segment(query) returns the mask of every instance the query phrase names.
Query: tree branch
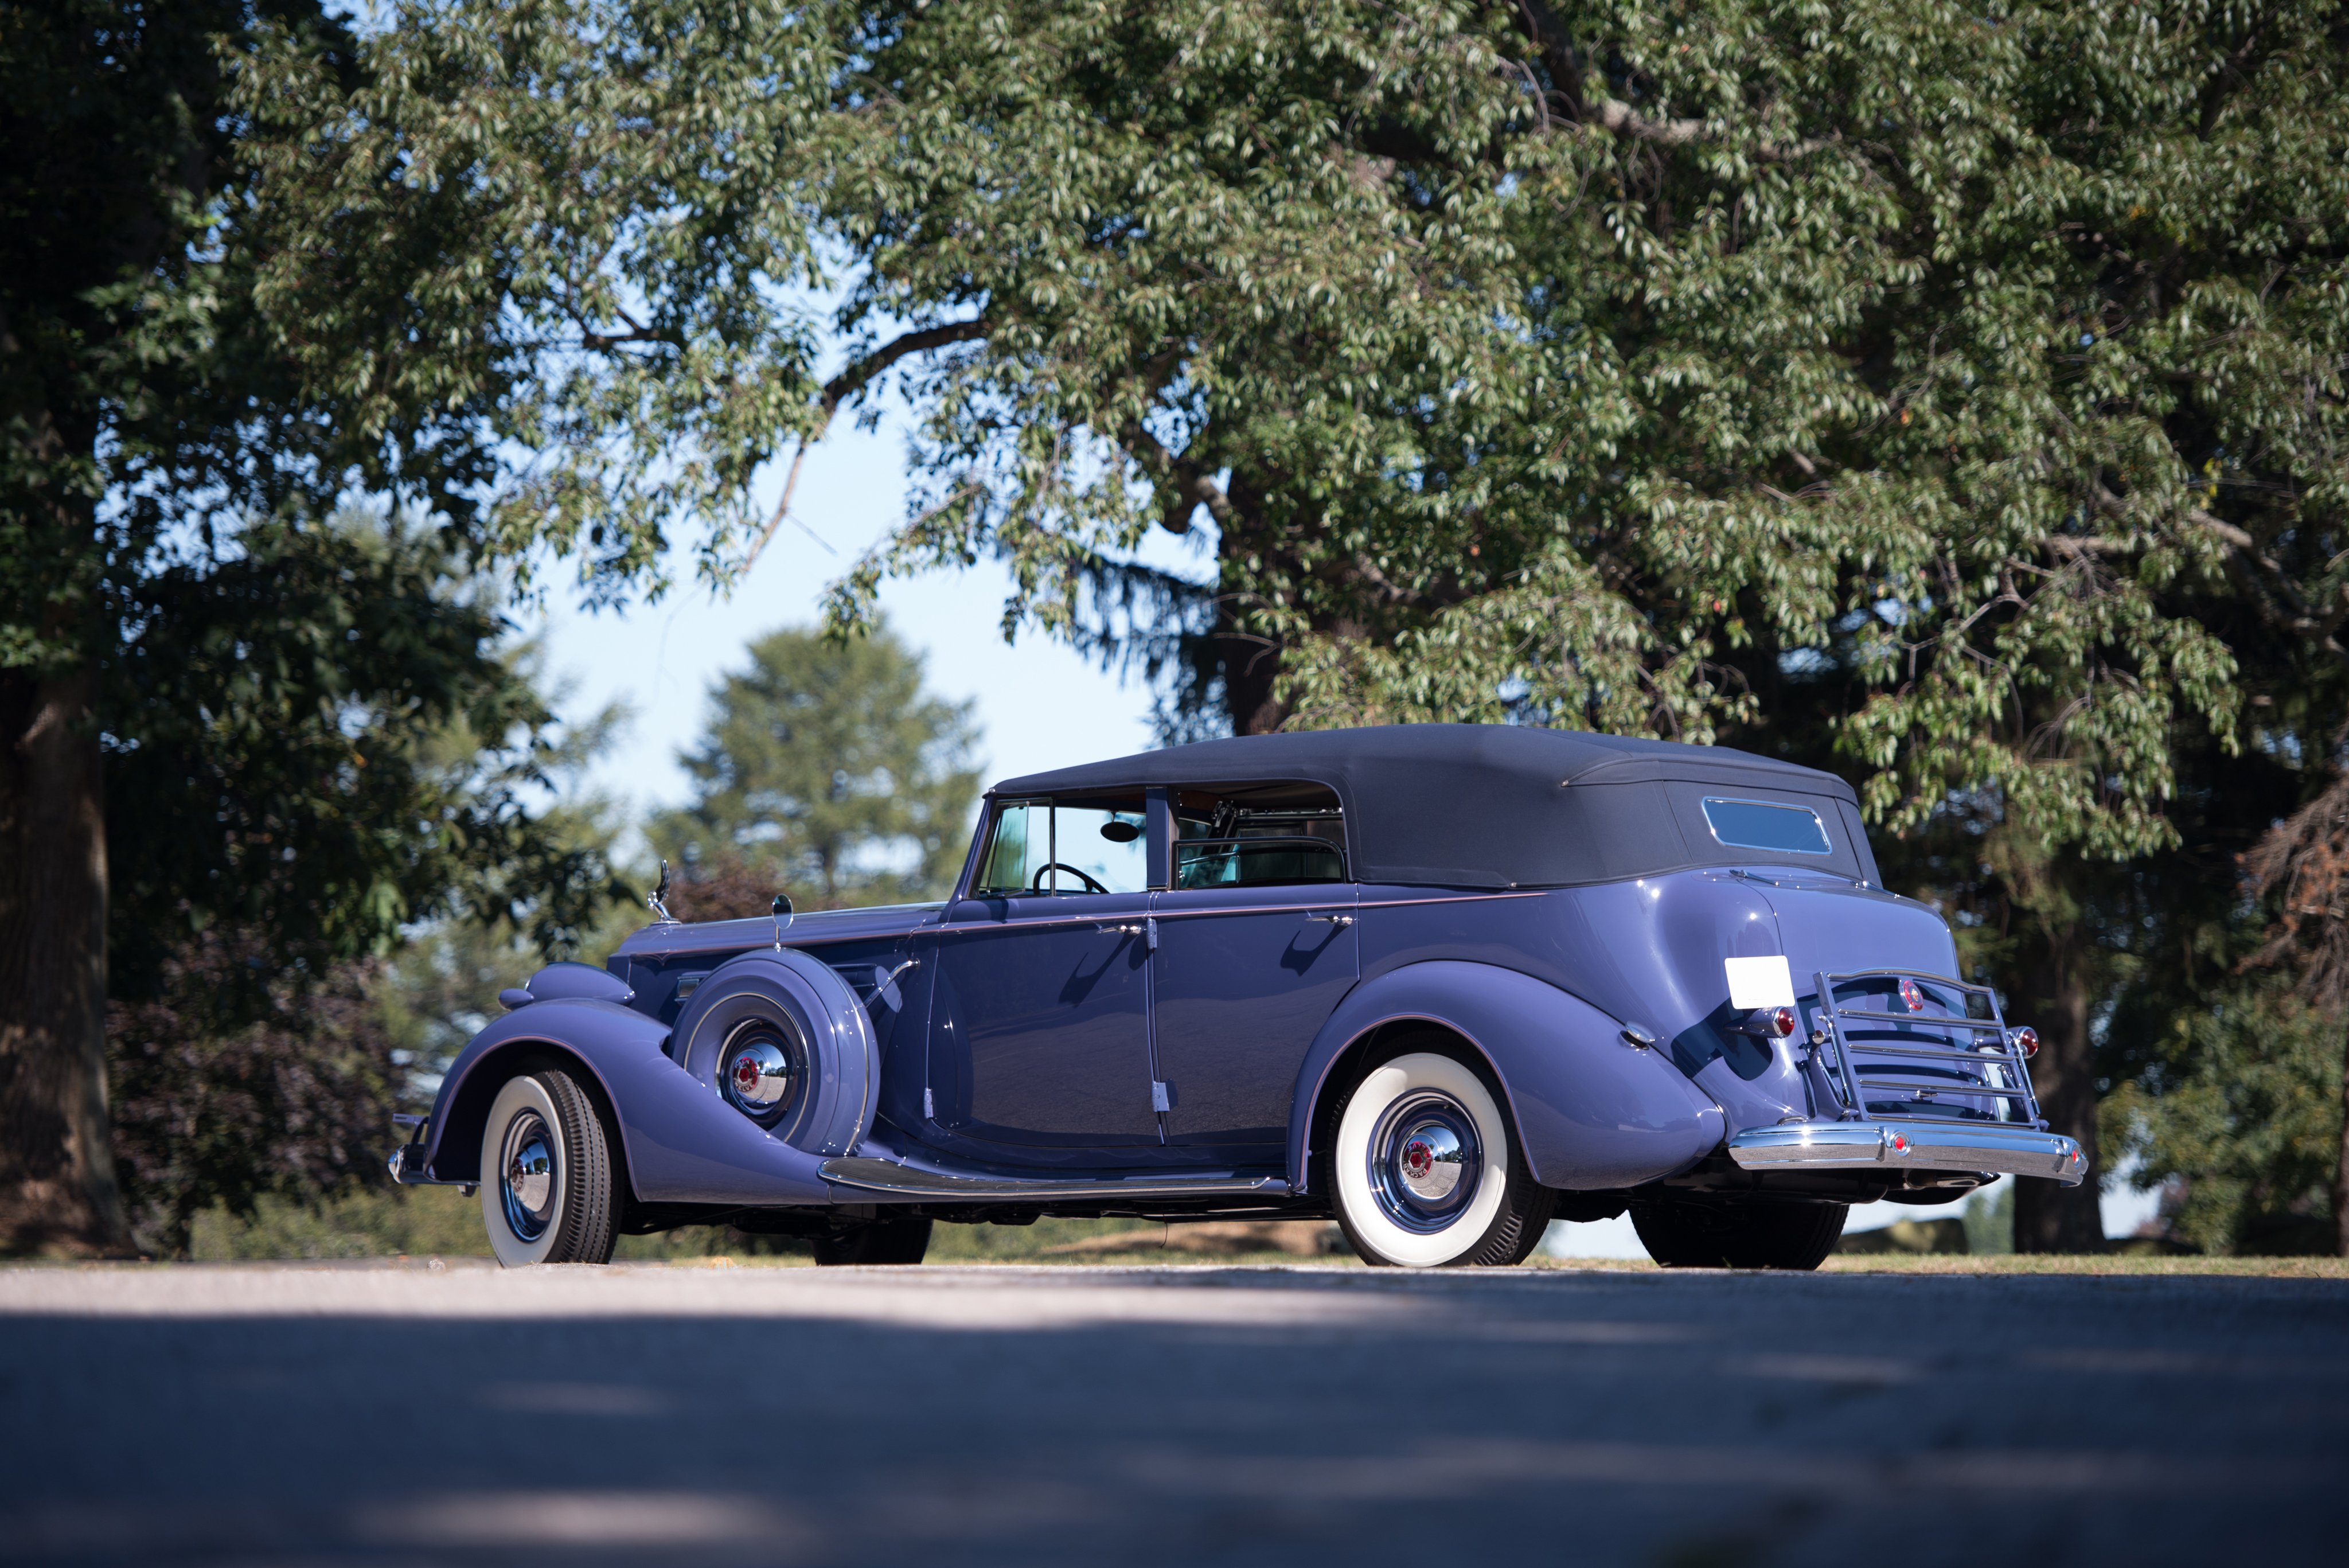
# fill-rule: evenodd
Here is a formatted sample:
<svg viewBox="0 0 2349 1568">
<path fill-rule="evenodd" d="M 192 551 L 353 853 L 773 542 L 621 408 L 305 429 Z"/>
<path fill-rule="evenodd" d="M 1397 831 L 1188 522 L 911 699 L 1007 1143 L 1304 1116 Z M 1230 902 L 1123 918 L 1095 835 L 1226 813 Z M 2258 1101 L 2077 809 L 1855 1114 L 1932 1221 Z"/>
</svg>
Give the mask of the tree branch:
<svg viewBox="0 0 2349 1568">
<path fill-rule="evenodd" d="M 1191 513 L 1198 504 L 1205 504 L 1219 526 L 1228 526 L 1234 511 L 1227 494 L 1207 468 L 1193 461 L 1175 455 L 1137 421 L 1121 431 L 1121 444 L 1151 473 L 1154 483 L 1172 496 L 1164 506 L 1159 525 L 1176 535 L 1189 532 Z"/>
<path fill-rule="evenodd" d="M 842 403 L 854 397 L 905 358 L 952 344 L 984 338 L 989 327 L 983 316 L 968 321 L 952 323 L 906 332 L 847 367 L 823 387 L 821 405 L 825 426 Z M 823 427 L 819 427 L 815 437 L 820 440 Z"/>
<path fill-rule="evenodd" d="M 1568 109 L 1563 122 L 1585 132 L 1596 128 L 1659 145 L 1677 147 L 1707 139 L 1707 122 L 1701 119 L 1651 119 L 1623 101 L 1608 97 L 1587 100 L 1581 94 L 1587 69 L 1582 55 L 1567 37 L 1565 28 L 1544 0 L 1517 0 L 1516 21 L 1517 30 L 1534 48 L 1552 83 L 1549 93 L 1541 96 L 1546 125 L 1557 119 L 1549 112 L 1547 97 L 1557 96 Z M 1783 161 L 1820 150 L 1840 138 L 1815 138 L 1791 143 L 1758 145 L 1751 150 L 1753 156 L 1764 162 Z M 1530 83 L 1532 71 L 1521 66 Z"/>
<path fill-rule="evenodd" d="M 988 325 L 982 317 L 906 332 L 854 362 L 825 384 L 821 394 L 819 418 L 813 429 L 802 436 L 790 469 L 779 504 L 746 554 L 741 569 L 747 572 L 787 517 L 809 449 L 823 439 L 841 405 L 862 391 L 899 361 L 910 356 L 951 344 L 984 338 Z M 802 522 L 797 524 L 830 554 L 833 548 Z"/>
</svg>

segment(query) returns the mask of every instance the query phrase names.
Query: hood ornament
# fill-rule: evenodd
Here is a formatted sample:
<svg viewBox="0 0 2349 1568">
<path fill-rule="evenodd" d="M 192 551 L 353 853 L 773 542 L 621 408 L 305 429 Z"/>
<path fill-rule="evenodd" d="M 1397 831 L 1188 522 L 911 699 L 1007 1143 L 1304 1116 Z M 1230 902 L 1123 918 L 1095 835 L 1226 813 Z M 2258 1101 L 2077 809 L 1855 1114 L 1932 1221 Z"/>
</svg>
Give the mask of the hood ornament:
<svg viewBox="0 0 2349 1568">
<path fill-rule="evenodd" d="M 672 877 L 669 863 L 663 859 L 661 863 L 661 872 L 657 886 L 646 898 L 647 906 L 661 923 L 678 923 L 666 905 L 666 898 L 671 886 Z"/>
<path fill-rule="evenodd" d="M 771 903 L 771 914 L 774 927 L 774 947 L 780 950 L 783 946 L 782 934 L 791 923 L 793 910 L 792 902 L 787 896 L 778 893 Z"/>
</svg>

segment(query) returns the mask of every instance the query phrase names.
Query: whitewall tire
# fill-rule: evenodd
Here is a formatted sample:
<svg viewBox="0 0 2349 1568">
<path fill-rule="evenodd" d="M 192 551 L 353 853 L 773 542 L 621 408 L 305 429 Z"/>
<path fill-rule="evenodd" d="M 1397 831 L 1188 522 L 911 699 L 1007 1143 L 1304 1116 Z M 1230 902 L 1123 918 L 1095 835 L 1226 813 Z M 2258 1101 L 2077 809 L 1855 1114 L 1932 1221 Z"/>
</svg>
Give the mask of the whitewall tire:
<svg viewBox="0 0 2349 1568">
<path fill-rule="evenodd" d="M 570 1075 L 555 1069 L 510 1079 L 492 1103 L 483 1134 L 479 1189 L 486 1231 L 496 1257 L 507 1268 L 564 1262 L 607 1263 L 616 1237 L 615 1173 L 602 1123 L 586 1095 Z"/>
<path fill-rule="evenodd" d="M 1339 1110 L 1328 1168 L 1330 1189 L 1340 1224 L 1359 1254 L 1372 1264 L 1413 1267 L 1520 1262 L 1537 1241 L 1555 1201 L 1554 1195 L 1534 1183 L 1497 1098 L 1483 1075 L 1452 1054 L 1416 1050 L 1387 1058 L 1366 1071 Z"/>
</svg>

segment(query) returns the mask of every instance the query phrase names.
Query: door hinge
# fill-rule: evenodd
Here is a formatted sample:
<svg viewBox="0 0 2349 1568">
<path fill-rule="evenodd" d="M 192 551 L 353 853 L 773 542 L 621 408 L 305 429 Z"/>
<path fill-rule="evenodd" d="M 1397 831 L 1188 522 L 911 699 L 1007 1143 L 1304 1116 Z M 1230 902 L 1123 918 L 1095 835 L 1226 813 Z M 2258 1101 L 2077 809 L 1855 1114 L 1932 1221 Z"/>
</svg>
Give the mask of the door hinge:
<svg viewBox="0 0 2349 1568">
<path fill-rule="evenodd" d="M 926 1119 L 935 1121 L 936 1117 L 934 1093 L 932 1088 L 926 1085 L 923 1092 L 923 1113 Z"/>
<path fill-rule="evenodd" d="M 1165 1114 L 1171 1111 L 1171 1099 L 1169 1086 L 1165 1082 L 1154 1080 L 1151 1086 L 1152 1107 L 1154 1113 Z"/>
<path fill-rule="evenodd" d="M 1158 924 L 1154 917 L 1145 919 L 1144 927 L 1146 947 L 1149 950 L 1155 951 L 1159 944 Z"/>
</svg>

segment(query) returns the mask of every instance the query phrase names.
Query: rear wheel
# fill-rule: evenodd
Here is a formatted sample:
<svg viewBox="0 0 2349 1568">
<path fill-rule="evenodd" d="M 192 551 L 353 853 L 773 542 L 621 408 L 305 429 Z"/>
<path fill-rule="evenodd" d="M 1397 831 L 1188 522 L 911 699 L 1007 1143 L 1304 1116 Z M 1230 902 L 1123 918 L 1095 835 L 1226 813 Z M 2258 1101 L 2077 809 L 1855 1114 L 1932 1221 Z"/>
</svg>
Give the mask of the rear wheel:
<svg viewBox="0 0 2349 1568">
<path fill-rule="evenodd" d="M 616 1234 L 617 1201 L 614 1167 L 603 1126 L 591 1100 L 568 1074 L 552 1069 L 509 1080 L 493 1101 L 486 1125 L 481 1158 L 480 1196 L 489 1240 L 499 1261 L 508 1268 L 549 1263 L 606 1263 L 611 1257 Z"/>
<path fill-rule="evenodd" d="M 1631 1203 L 1630 1212 L 1640 1240 L 1652 1259 L 1662 1266 L 1810 1271 L 1817 1268 L 1840 1238 L 1848 1206 L 1838 1203 L 1757 1203 L 1666 1200 Z"/>
<path fill-rule="evenodd" d="M 928 1218 L 891 1220 L 869 1222 L 816 1239 L 813 1243 L 814 1262 L 823 1266 L 917 1264 L 923 1262 L 932 1234 L 933 1221 Z"/>
<path fill-rule="evenodd" d="M 1423 1050 L 1395 1055 L 1371 1067 L 1337 1108 L 1324 1178 L 1341 1229 L 1359 1255 L 1373 1265 L 1416 1267 L 1474 1265 L 1506 1266 L 1520 1262 L 1538 1244 L 1554 1203 L 1554 1193 L 1535 1182 L 1494 1087 L 1473 1065 L 1446 1053 Z"/>
</svg>

